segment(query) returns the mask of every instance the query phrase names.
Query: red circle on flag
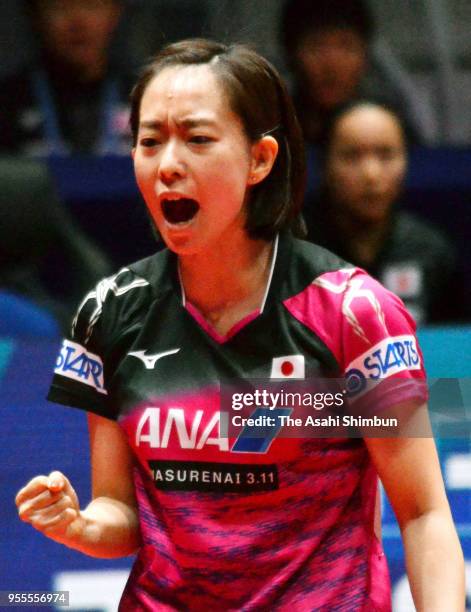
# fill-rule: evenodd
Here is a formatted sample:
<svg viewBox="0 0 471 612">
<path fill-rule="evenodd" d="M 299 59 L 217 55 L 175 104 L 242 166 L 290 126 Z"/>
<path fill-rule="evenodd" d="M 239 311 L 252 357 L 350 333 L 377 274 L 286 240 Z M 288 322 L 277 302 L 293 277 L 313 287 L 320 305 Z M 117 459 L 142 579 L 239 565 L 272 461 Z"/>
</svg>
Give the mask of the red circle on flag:
<svg viewBox="0 0 471 612">
<path fill-rule="evenodd" d="M 284 376 L 289 376 L 293 373 L 294 369 L 294 368 L 293 364 L 289 361 L 284 361 L 281 365 L 281 371 Z"/>
</svg>

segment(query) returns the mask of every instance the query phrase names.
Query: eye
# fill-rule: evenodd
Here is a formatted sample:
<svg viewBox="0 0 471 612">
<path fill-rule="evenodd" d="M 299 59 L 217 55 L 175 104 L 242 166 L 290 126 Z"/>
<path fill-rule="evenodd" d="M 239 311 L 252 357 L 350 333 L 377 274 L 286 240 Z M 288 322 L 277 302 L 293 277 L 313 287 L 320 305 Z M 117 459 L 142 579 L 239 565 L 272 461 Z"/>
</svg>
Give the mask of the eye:
<svg viewBox="0 0 471 612">
<path fill-rule="evenodd" d="M 380 160 L 385 162 L 393 160 L 396 154 L 394 150 L 387 148 L 383 148 L 378 151 L 378 155 Z"/>
<path fill-rule="evenodd" d="M 202 135 L 194 135 L 189 138 L 189 142 L 193 144 L 206 144 L 212 141 L 210 137 Z"/>
<path fill-rule="evenodd" d="M 160 141 L 153 137 L 145 137 L 140 139 L 139 144 L 143 147 L 152 147 L 156 146 L 161 143 L 160 142 Z"/>
<path fill-rule="evenodd" d="M 341 160 L 346 162 L 353 163 L 359 160 L 361 154 L 357 151 L 352 149 L 348 149 L 348 150 L 341 151 L 340 156 Z"/>
</svg>

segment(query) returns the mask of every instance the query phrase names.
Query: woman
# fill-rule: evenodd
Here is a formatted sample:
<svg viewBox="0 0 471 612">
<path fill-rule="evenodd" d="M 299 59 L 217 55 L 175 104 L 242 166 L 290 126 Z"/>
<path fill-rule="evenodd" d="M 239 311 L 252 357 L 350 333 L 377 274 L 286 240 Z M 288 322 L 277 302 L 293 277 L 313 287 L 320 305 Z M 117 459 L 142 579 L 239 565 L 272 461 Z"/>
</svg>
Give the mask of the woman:
<svg viewBox="0 0 471 612">
<path fill-rule="evenodd" d="M 340 107 L 324 127 L 321 161 L 322 186 L 320 194 L 306 204 L 306 219 L 308 227 L 308 238 L 363 268 L 402 299 L 417 324 L 446 322 L 469 319 L 469 312 L 464 293 L 464 284 L 458 269 L 454 247 L 438 228 L 398 208 L 407 167 L 407 148 L 403 126 L 396 112 L 390 108 L 372 101 L 359 100 Z"/>
<path fill-rule="evenodd" d="M 115 557 L 139 552 L 120 604 L 122 610 L 241 609 L 391 609 L 386 563 L 374 534 L 374 511 L 377 480 L 374 463 L 388 491 L 402 527 L 415 599 L 420 609 L 462 609 L 462 555 L 451 520 L 432 439 L 287 439 L 227 438 L 221 431 L 219 383 L 222 379 L 283 377 L 301 379 L 332 370 L 338 375 L 361 373 L 360 357 L 388 341 L 389 336 L 402 336 L 415 345 L 410 319 L 399 302 L 368 277 L 332 255 L 291 235 L 301 203 L 303 170 L 301 139 L 286 89 L 271 65 L 250 49 L 198 40 L 175 43 L 162 51 L 144 73 L 133 92 L 131 123 L 135 139 L 133 154 L 137 180 L 152 217 L 168 249 L 107 278 L 85 298 L 59 356 L 50 399 L 89 410 L 94 500 L 82 511 L 70 482 L 59 472 L 34 478 L 19 492 L 16 500 L 21 518 L 54 539 L 92 556 Z M 393 401 L 413 403 L 416 413 L 423 411 L 422 368 L 418 362 L 389 373 L 401 379 L 401 393 Z M 378 400 L 390 406 L 391 390 Z"/>
</svg>

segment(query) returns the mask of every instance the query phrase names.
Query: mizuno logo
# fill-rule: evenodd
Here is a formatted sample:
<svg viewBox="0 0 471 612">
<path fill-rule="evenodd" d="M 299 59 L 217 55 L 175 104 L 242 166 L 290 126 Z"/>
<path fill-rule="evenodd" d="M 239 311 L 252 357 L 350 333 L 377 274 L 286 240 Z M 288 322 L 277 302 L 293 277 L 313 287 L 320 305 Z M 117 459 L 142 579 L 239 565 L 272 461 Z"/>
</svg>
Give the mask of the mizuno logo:
<svg viewBox="0 0 471 612">
<path fill-rule="evenodd" d="M 153 369 L 157 361 L 163 357 L 177 353 L 181 350 L 178 348 L 152 355 L 146 355 L 146 351 L 137 351 L 128 353 L 128 355 L 136 357 L 142 361 L 147 369 Z"/>
</svg>

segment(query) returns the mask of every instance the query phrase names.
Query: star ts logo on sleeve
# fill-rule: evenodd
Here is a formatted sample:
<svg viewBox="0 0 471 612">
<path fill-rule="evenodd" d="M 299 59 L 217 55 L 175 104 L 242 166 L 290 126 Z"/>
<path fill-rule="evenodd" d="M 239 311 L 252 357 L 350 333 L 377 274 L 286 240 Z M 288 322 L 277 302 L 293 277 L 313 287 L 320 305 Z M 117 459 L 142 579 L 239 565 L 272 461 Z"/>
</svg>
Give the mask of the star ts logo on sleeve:
<svg viewBox="0 0 471 612">
<path fill-rule="evenodd" d="M 64 339 L 56 364 L 55 374 L 68 378 L 92 387 L 98 392 L 106 395 L 107 391 L 104 385 L 103 368 L 103 363 L 99 356 L 88 351 L 80 344 Z"/>
</svg>

